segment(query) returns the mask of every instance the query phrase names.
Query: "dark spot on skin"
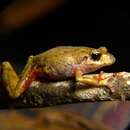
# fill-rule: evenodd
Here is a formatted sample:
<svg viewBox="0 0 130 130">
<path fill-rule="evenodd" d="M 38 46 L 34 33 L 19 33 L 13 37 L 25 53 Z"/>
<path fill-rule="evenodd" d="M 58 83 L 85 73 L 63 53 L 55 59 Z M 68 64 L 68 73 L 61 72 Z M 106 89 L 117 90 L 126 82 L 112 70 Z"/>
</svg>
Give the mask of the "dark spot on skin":
<svg viewBox="0 0 130 130">
<path fill-rule="evenodd" d="M 88 56 L 84 56 L 82 60 L 85 61 L 88 59 Z"/>
</svg>

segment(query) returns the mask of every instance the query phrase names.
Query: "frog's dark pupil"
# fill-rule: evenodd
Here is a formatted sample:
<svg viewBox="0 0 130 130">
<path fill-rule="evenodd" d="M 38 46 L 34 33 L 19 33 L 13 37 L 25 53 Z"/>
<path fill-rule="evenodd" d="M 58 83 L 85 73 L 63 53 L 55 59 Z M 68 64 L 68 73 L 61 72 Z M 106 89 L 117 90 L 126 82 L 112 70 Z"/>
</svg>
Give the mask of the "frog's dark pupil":
<svg viewBox="0 0 130 130">
<path fill-rule="evenodd" d="M 96 53 L 92 53 L 91 56 L 92 59 L 96 61 L 100 60 L 101 54 L 102 53 L 97 52 Z"/>
</svg>

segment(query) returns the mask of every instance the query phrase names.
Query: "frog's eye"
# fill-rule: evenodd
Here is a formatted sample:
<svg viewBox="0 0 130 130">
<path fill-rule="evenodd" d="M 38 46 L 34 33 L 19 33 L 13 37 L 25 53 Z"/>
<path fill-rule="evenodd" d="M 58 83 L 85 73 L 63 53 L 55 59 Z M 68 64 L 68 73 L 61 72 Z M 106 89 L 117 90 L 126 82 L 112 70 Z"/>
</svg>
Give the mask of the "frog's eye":
<svg viewBox="0 0 130 130">
<path fill-rule="evenodd" d="M 101 57 L 101 53 L 99 52 L 92 52 L 91 55 L 91 59 L 95 61 L 99 61 Z"/>
</svg>

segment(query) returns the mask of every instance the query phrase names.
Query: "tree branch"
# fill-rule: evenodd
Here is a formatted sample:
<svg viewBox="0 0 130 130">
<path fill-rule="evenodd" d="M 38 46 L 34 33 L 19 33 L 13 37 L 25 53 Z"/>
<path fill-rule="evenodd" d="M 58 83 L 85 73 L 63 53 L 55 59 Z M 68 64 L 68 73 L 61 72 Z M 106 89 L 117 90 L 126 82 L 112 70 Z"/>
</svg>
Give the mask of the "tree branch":
<svg viewBox="0 0 130 130">
<path fill-rule="evenodd" d="M 84 78 L 91 78 L 95 80 L 96 79 L 97 80 L 97 84 L 96 86 L 92 86 L 84 84 L 79 82 L 75 82 L 74 80 L 63 81 L 57 82 L 44 82 L 36 81 L 32 83 L 29 89 L 18 98 L 14 100 L 10 99 L 6 91 L 2 85 L 1 84 L 0 91 L 0 108 L 20 108 L 39 107 L 52 106 L 56 105 L 74 103 L 88 102 L 99 101 L 105 101 L 124 100 L 124 99 L 129 100 L 130 98 L 130 73 L 126 72 L 121 72 L 117 73 L 111 73 L 91 74 L 85 75 Z M 102 86 L 99 86 L 99 82 L 100 84 L 102 81 Z M 99 81 L 99 77 L 101 78 Z"/>
</svg>

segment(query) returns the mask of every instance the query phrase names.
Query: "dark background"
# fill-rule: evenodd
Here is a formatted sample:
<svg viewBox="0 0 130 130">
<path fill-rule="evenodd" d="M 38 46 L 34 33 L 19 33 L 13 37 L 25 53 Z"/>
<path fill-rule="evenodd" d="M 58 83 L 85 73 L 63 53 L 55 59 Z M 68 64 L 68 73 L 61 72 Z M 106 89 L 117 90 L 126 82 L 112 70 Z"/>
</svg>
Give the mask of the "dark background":
<svg viewBox="0 0 130 130">
<path fill-rule="evenodd" d="M 0 40 L 0 61 L 8 60 L 14 63 L 21 63 L 25 64 L 28 56 L 32 54 L 36 54 L 41 52 L 52 47 L 59 45 L 82 45 L 94 47 L 98 47 L 103 45 L 107 47 L 113 53 L 117 59 L 116 63 L 111 70 L 114 71 L 129 71 L 130 66 L 130 62 L 129 33 L 129 14 L 128 12 L 129 4 L 123 1 L 115 1 L 107 0 L 103 1 L 103 0 L 99 1 L 91 0 L 86 2 L 86 0 L 69 0 L 61 7 L 55 11 L 51 13 L 45 17 L 42 17 L 24 27 L 20 29 L 5 35 L 1 35 Z M 3 8 L 11 2 L 11 0 L 2 0 L 0 3 L 0 10 L 5 9 Z"/>
<path fill-rule="evenodd" d="M 130 71 L 130 38 L 129 40 L 130 32 L 129 24 L 130 22 L 129 15 L 130 15 L 128 10 L 129 6 L 128 2 L 121 0 L 80 0 L 66 0 L 65 4 L 57 10 L 51 13 L 45 17 L 41 17 L 35 21 L 23 27 L 8 34 L 0 34 L 0 62 L 5 60 L 9 60 L 18 70 L 22 70 L 26 62 L 28 56 L 34 54 L 34 55 L 41 52 L 58 45 L 72 45 L 98 47 L 102 45 L 108 47 L 109 51 L 115 55 L 117 62 L 111 68 L 110 66 L 110 71 Z M 0 0 L 0 11 L 2 11 L 6 6 L 10 4 L 13 0 Z"/>
</svg>

